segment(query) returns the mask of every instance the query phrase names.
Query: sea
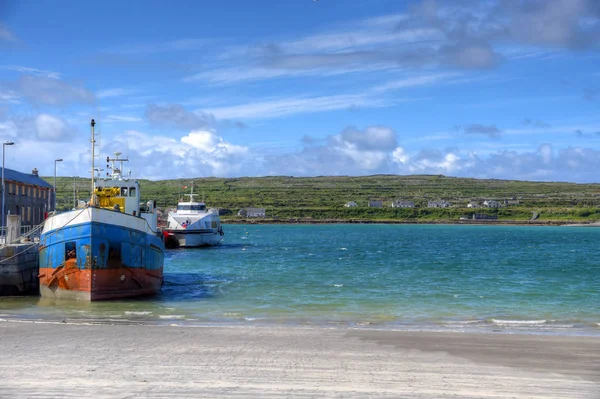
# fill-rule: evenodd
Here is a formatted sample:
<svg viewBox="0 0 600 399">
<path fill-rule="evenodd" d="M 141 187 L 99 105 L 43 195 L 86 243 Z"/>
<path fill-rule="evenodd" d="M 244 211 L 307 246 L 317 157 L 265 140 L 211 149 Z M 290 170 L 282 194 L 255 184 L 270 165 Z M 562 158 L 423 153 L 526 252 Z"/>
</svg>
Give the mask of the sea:
<svg viewBox="0 0 600 399">
<path fill-rule="evenodd" d="M 224 241 L 219 247 L 167 250 L 164 264 L 165 282 L 160 294 L 149 298 L 101 302 L 59 301 L 36 297 L 0 297 L 0 320 L 24 322 L 175 325 L 184 327 L 203 326 L 286 326 L 377 329 L 566 335 L 600 335 L 600 227 L 542 226 L 366 224 L 331 224 L 259 225 L 226 224 Z"/>
</svg>

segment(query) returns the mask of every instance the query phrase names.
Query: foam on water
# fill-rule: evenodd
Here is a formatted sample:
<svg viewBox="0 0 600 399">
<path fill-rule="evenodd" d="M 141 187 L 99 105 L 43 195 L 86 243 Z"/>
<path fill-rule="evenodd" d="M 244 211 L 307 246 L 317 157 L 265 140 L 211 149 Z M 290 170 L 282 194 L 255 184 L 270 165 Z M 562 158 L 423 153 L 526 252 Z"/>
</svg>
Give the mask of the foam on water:
<svg viewBox="0 0 600 399">
<path fill-rule="evenodd" d="M 514 326 L 523 325 L 537 325 L 544 324 L 548 321 L 544 320 L 506 320 L 492 319 L 492 323 L 499 325 L 516 325 Z"/>
</svg>

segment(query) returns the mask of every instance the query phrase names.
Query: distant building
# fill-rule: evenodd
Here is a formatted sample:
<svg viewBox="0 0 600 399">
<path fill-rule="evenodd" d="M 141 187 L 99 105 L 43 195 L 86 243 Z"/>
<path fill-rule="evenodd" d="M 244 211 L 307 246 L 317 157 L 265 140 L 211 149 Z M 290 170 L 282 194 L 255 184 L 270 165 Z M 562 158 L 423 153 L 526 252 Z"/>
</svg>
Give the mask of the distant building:
<svg viewBox="0 0 600 399">
<path fill-rule="evenodd" d="M 345 207 L 357 207 L 358 205 L 353 201 L 349 201 L 351 202 L 347 202 L 344 206 Z"/>
<path fill-rule="evenodd" d="M 467 204 L 467 208 L 478 208 L 480 207 L 479 203 L 471 201 Z"/>
<path fill-rule="evenodd" d="M 250 218 L 257 217 L 265 217 L 266 213 L 265 208 L 243 208 L 238 212 L 238 216 L 246 217 Z"/>
<path fill-rule="evenodd" d="M 505 199 L 504 201 L 504 205 L 507 206 L 516 206 L 520 204 L 519 200 L 509 200 Z"/>
<path fill-rule="evenodd" d="M 379 200 L 371 200 L 373 201 L 369 201 L 368 205 L 369 207 L 382 208 L 383 206 L 383 202 Z"/>
<path fill-rule="evenodd" d="M 395 200 L 397 201 L 393 201 L 391 206 L 394 208 L 414 208 L 414 203 L 413 201 Z"/>
<path fill-rule="evenodd" d="M 449 202 L 441 200 L 442 201 L 428 201 L 428 203 L 427 207 L 434 208 L 446 208 L 451 206 Z"/>
<path fill-rule="evenodd" d="M 5 168 L 4 170 L 5 196 L 5 207 L 6 215 L 21 215 L 21 226 L 32 225 L 40 225 L 44 220 L 47 212 L 53 209 L 53 205 L 55 200 L 54 195 L 53 186 L 38 176 L 38 169 L 33 169 L 31 174 L 24 173 Z"/>
<path fill-rule="evenodd" d="M 500 207 L 500 203 L 498 201 L 492 200 L 487 200 L 483 202 L 483 206 L 489 208 L 498 208 Z"/>
</svg>

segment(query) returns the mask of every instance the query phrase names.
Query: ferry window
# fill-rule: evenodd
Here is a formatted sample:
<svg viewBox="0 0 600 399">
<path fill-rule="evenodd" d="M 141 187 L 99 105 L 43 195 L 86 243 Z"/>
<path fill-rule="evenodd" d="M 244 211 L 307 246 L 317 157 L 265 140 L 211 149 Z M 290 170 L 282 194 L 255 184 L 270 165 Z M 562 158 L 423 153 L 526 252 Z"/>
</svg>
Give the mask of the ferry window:
<svg viewBox="0 0 600 399">
<path fill-rule="evenodd" d="M 121 190 L 121 196 L 127 196 L 128 194 L 128 189 L 126 187 L 122 187 Z"/>
<path fill-rule="evenodd" d="M 65 245 L 65 260 L 74 259 L 76 258 L 76 246 L 75 242 L 66 242 Z"/>
<path fill-rule="evenodd" d="M 134 187 L 130 187 L 129 190 L 129 196 L 134 197 L 135 197 L 136 193 L 136 188 Z"/>
<path fill-rule="evenodd" d="M 211 223 L 211 227 L 213 228 L 217 228 L 217 223 L 216 221 L 212 221 Z"/>
</svg>

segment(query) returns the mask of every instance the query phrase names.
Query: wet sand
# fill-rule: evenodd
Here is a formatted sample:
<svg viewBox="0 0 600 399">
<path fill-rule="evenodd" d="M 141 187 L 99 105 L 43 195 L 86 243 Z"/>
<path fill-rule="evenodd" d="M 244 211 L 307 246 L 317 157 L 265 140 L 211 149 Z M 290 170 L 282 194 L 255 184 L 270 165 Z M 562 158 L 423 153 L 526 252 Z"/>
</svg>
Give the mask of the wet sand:
<svg viewBox="0 0 600 399">
<path fill-rule="evenodd" d="M 0 398 L 248 398 L 330 398 L 600 398 L 600 337 L 415 332 L 289 327 L 187 327 L 165 326 L 50 324 L 0 321 Z"/>
</svg>

